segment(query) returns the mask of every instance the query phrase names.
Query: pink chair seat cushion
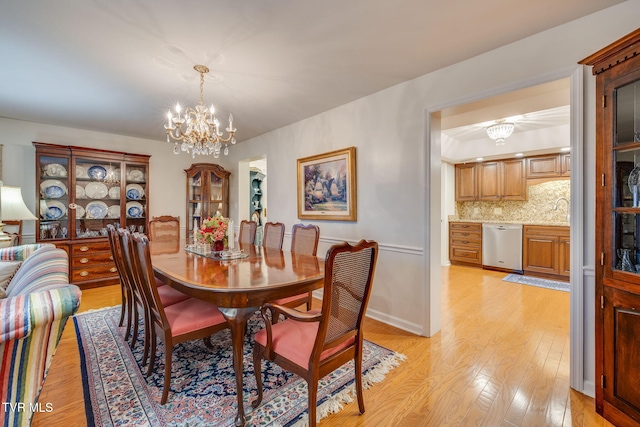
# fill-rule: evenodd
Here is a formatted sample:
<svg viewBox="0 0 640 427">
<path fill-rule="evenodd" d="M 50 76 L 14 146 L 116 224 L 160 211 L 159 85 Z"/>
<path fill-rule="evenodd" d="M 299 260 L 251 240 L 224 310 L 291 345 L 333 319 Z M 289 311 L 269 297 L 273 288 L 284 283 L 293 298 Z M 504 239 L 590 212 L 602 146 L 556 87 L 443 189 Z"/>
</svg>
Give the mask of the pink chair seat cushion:
<svg viewBox="0 0 640 427">
<path fill-rule="evenodd" d="M 308 298 L 308 293 L 303 293 L 305 294 L 301 294 L 283 298 L 279 299 L 273 302 L 277 305 L 285 305 L 294 301 L 305 298 Z"/>
<path fill-rule="evenodd" d="M 197 330 L 227 322 L 216 305 L 194 298 L 189 299 L 164 307 L 165 314 L 170 325 L 173 336 L 179 336 Z"/>
<path fill-rule="evenodd" d="M 272 344 L 274 352 L 284 357 L 294 363 L 306 369 L 309 367 L 309 361 L 318 330 L 319 322 L 302 322 L 288 319 L 272 326 Z M 336 346 L 326 350 L 322 353 L 320 359 L 321 361 L 347 347 L 351 345 L 355 342 L 355 338 L 353 337 Z M 266 330 L 264 329 L 256 333 L 254 339 L 264 347 L 266 347 L 267 335 Z"/>
<path fill-rule="evenodd" d="M 185 300 L 189 299 L 189 296 L 169 286 L 164 285 L 157 287 L 158 294 L 163 306 L 167 306 L 172 305 Z"/>
</svg>

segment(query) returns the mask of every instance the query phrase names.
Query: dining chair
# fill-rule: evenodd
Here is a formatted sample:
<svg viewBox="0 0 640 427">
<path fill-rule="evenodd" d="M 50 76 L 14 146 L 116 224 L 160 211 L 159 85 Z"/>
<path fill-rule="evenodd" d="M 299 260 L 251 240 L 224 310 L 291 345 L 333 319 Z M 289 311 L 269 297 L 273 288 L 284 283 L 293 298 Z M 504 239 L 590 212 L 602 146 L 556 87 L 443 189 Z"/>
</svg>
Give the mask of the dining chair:
<svg viewBox="0 0 640 427">
<path fill-rule="evenodd" d="M 150 252 L 149 241 L 145 235 L 135 233 L 129 237 L 129 247 L 133 255 L 134 273 L 143 290 L 147 307 L 147 312 L 150 316 L 150 328 L 159 332 L 151 334 L 151 341 L 150 346 L 151 352 L 147 376 L 152 372 L 155 364 L 156 350 L 156 339 L 158 335 L 162 337 L 165 347 L 165 362 L 164 383 L 161 404 L 166 404 L 170 388 L 173 348 L 180 343 L 201 338 L 208 348 L 212 347 L 210 336 L 224 329 L 228 328 L 228 324 L 216 305 L 194 298 L 189 298 L 183 301 L 169 305 L 164 305 L 156 287 Z"/>
<path fill-rule="evenodd" d="M 118 229 L 116 234 L 117 238 L 116 253 L 115 259 L 119 261 L 121 265 L 116 264 L 118 271 L 123 271 L 123 282 L 129 290 L 132 302 L 130 312 L 132 312 L 131 320 L 133 324 L 133 330 L 132 339 L 130 345 L 132 349 L 135 345 L 137 340 L 139 321 L 139 315 L 141 312 L 143 320 L 145 333 L 143 339 L 143 343 L 144 349 L 142 363 L 146 366 L 150 351 L 151 335 L 155 332 L 150 326 L 150 315 L 148 312 L 148 306 L 145 296 L 138 279 L 134 273 L 134 264 L 132 260 L 132 252 L 129 245 L 130 235 L 129 231 L 124 229 Z M 160 298 L 164 305 L 171 305 L 186 300 L 189 296 L 167 285 L 155 277 L 155 284 Z M 124 335 L 128 338 L 128 332 Z"/>
<path fill-rule="evenodd" d="M 253 221 L 242 220 L 240 224 L 239 230 L 239 234 L 238 243 L 243 244 L 254 244 L 256 235 L 257 227 L 257 222 Z"/>
<path fill-rule="evenodd" d="M 180 218 L 168 215 L 162 215 L 164 216 L 154 217 L 149 221 L 149 231 L 148 236 L 151 241 L 161 240 L 164 241 L 180 241 Z"/>
<path fill-rule="evenodd" d="M 138 307 L 142 307 L 142 300 L 135 301 L 136 295 L 131 288 L 130 281 L 126 274 L 122 252 L 120 244 L 115 226 L 111 224 L 107 224 L 108 238 L 111 252 L 111 256 L 114 261 L 119 276 L 121 288 L 121 314 L 119 322 L 119 326 L 123 326 L 126 315 L 126 322 L 125 339 L 127 342 L 130 336 L 133 319 L 136 319 L 135 332 L 137 337 L 137 331 Z"/>
<path fill-rule="evenodd" d="M 260 309 L 266 327 L 255 334 L 253 360 L 257 389 L 257 398 L 251 403 L 254 409 L 260 405 L 263 396 L 261 359 L 265 359 L 275 363 L 284 369 L 302 377 L 308 384 L 308 424 L 312 427 L 316 425 L 317 388 L 319 379 L 351 360 L 354 360 L 356 390 L 360 415 L 365 412 L 362 383 L 363 320 L 371 292 L 378 252 L 378 243 L 362 240 L 353 246 L 348 243 L 334 245 L 327 253 L 325 261 L 324 294 L 321 311 L 301 312 L 291 308 L 267 303 Z M 274 311 L 284 315 L 287 319 L 274 325 L 270 320 L 267 311 Z"/>
<path fill-rule="evenodd" d="M 285 228 L 284 224 L 279 222 L 267 222 L 263 227 L 263 247 L 265 248 L 282 249 L 283 240 L 284 236 Z"/>
<path fill-rule="evenodd" d="M 311 224 L 307 225 L 299 224 L 295 224 L 292 228 L 292 233 L 291 252 L 294 254 L 302 254 L 316 256 L 320 230 L 318 226 Z M 311 291 L 305 293 L 283 298 L 273 301 L 276 304 L 294 308 L 306 303 L 307 311 L 311 310 L 313 296 Z M 275 324 L 278 321 L 279 315 L 273 312 L 273 320 Z"/>
<path fill-rule="evenodd" d="M 18 246 L 22 244 L 22 239 L 21 241 L 22 233 L 22 220 L 3 220 L 2 222 L 4 225 L 3 230 L 7 235 L 11 236 L 11 246 Z"/>
</svg>

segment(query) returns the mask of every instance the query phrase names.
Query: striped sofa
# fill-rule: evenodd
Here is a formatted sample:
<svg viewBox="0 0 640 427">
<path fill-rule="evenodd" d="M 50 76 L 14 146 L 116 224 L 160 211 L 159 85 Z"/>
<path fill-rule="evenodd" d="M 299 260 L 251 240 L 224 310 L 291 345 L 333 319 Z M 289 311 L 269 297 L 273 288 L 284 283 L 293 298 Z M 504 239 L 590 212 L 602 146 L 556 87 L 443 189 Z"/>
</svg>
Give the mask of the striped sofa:
<svg viewBox="0 0 640 427">
<path fill-rule="evenodd" d="M 67 319 L 78 310 L 81 294 L 79 287 L 69 284 L 68 275 L 68 257 L 65 251 L 49 244 L 32 244 L 0 249 L 0 261 L 23 261 L 6 288 L 7 297 L 0 300 L 0 426 L 30 426 L 34 412 L 53 409 L 45 402 L 38 402 L 38 398 Z"/>
</svg>

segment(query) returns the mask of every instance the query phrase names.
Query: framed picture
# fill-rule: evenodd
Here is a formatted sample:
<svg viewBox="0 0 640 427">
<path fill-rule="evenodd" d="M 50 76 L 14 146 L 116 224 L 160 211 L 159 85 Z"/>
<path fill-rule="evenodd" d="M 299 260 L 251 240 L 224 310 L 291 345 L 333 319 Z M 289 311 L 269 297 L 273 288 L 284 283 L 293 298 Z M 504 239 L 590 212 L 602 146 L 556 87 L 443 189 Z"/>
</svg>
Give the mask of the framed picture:
<svg viewBox="0 0 640 427">
<path fill-rule="evenodd" d="M 346 221 L 357 221 L 356 196 L 356 171 L 355 146 L 344 149 L 298 159 L 297 166 L 298 215 L 299 219 L 312 219 Z"/>
</svg>

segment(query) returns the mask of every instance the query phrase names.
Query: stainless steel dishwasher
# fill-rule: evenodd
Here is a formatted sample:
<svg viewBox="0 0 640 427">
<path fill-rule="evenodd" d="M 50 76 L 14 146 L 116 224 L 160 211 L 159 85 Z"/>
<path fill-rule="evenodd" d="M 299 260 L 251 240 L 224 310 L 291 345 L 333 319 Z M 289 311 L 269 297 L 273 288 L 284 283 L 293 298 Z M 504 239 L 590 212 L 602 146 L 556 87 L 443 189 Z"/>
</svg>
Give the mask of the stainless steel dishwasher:
<svg viewBox="0 0 640 427">
<path fill-rule="evenodd" d="M 482 228 L 482 266 L 495 267 L 507 270 L 511 270 L 518 273 L 523 273 L 522 266 L 522 224 L 487 224 L 483 223 Z"/>
</svg>

